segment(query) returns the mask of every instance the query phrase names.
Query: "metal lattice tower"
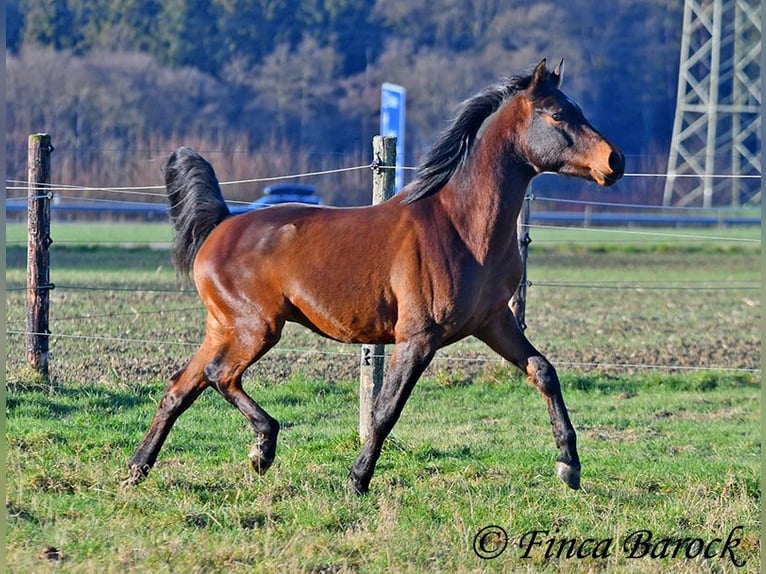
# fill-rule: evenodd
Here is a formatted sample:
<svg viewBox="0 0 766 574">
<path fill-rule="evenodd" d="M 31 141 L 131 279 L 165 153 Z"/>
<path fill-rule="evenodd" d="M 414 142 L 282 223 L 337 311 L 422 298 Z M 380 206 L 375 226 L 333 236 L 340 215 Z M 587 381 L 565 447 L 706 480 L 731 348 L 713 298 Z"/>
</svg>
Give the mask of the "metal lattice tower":
<svg viewBox="0 0 766 574">
<path fill-rule="evenodd" d="M 664 205 L 740 206 L 760 203 L 760 128 L 761 92 L 760 88 L 761 0 L 685 0 L 677 101 L 663 200 Z"/>
</svg>

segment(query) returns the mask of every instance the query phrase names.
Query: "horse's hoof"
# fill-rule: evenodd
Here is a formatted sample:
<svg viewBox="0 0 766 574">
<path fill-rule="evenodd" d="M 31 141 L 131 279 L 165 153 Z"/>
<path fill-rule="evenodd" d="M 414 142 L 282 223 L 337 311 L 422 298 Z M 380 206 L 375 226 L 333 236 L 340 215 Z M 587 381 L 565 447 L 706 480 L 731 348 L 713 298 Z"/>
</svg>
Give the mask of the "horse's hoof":
<svg viewBox="0 0 766 574">
<path fill-rule="evenodd" d="M 251 448 L 249 455 L 252 467 L 257 473 L 261 475 L 265 474 L 272 464 L 275 456 L 267 456 L 264 452 L 261 444 L 254 444 Z"/>
<path fill-rule="evenodd" d="M 149 465 L 129 465 L 129 476 L 122 481 L 122 486 L 136 486 L 146 478 L 148 474 L 149 470 Z"/>
<path fill-rule="evenodd" d="M 366 495 L 369 491 L 369 481 L 365 481 L 356 476 L 352 472 L 349 474 L 349 478 L 354 494 L 359 495 Z"/>
<path fill-rule="evenodd" d="M 571 488 L 576 490 L 580 488 L 580 470 L 569 465 L 569 464 L 559 461 L 556 466 L 557 475 Z"/>
</svg>

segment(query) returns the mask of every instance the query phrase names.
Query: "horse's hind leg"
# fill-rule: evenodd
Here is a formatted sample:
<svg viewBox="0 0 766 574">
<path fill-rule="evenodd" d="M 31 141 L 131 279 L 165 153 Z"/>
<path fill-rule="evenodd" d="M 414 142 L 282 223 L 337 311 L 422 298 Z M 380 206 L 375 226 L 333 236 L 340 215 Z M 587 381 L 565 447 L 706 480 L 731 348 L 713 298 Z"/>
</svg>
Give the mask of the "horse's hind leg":
<svg viewBox="0 0 766 574">
<path fill-rule="evenodd" d="M 256 441 L 250 451 L 249 456 L 253 468 L 260 474 L 265 473 L 271 465 L 275 457 L 279 424 L 277 420 L 272 417 L 247 394 L 242 387 L 241 379 L 245 369 L 263 355 L 274 343 L 262 347 L 255 356 L 245 350 L 238 352 L 239 345 L 235 345 L 221 352 L 205 369 L 205 377 L 223 397 L 237 408 L 248 419 L 255 433 Z"/>
<path fill-rule="evenodd" d="M 130 473 L 124 483 L 129 484 L 138 484 L 148 473 L 154 464 L 161 449 L 175 421 L 196 399 L 205 389 L 208 383 L 204 378 L 204 367 L 209 359 L 207 347 L 204 343 L 198 352 L 185 367 L 176 373 L 167 387 L 152 421 L 143 439 L 128 464 Z"/>
<path fill-rule="evenodd" d="M 559 380 L 554 368 L 545 357 L 540 354 L 522 333 L 515 318 L 507 307 L 503 313 L 475 335 L 502 356 L 525 372 L 546 401 L 556 443 L 561 455 L 557 464 L 557 474 L 570 488 L 577 489 L 580 485 L 580 463 L 576 447 L 576 433 L 570 421 L 561 391 Z"/>
<path fill-rule="evenodd" d="M 220 330 L 215 321 L 209 320 L 206 340 L 187 366 L 175 375 L 168 386 L 147 432 L 129 463 L 130 474 L 125 483 L 136 484 L 145 478 L 155 461 L 175 421 L 210 384 L 242 412 L 252 425 L 256 435 L 256 443 L 249 454 L 253 465 L 259 473 L 265 472 L 273 461 L 276 449 L 276 441 L 279 428 L 278 422 L 270 416 L 245 393 L 241 386 L 241 377 L 246 368 L 268 351 L 279 340 L 279 330 L 270 332 L 276 335 L 265 336 L 262 332 L 259 336 L 250 329 L 244 337 L 244 331 Z M 250 344 L 250 349 L 241 343 L 244 339 Z"/>
</svg>

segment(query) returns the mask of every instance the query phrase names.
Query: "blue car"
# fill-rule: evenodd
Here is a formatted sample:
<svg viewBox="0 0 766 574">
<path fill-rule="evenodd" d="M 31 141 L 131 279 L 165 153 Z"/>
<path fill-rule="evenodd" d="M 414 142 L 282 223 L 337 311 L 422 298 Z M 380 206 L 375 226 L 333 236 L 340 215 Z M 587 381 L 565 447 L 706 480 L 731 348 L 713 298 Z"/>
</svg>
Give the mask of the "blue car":
<svg viewBox="0 0 766 574">
<path fill-rule="evenodd" d="M 314 205 L 322 205 L 322 200 L 316 193 L 316 189 L 313 185 L 297 184 L 278 184 L 269 186 L 264 189 L 264 196 L 248 204 L 247 209 L 257 209 L 283 203 L 289 203 L 293 202 Z"/>
</svg>

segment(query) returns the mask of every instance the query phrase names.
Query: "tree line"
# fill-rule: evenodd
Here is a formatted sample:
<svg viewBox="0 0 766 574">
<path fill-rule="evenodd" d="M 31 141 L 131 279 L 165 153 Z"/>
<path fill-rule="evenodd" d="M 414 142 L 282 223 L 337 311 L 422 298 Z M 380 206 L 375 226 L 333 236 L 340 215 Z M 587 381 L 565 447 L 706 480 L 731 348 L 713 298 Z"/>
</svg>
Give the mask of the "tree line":
<svg viewBox="0 0 766 574">
<path fill-rule="evenodd" d="M 664 169 L 671 135 L 680 45 L 682 0 L 616 0 L 607 6 L 588 0 L 566 2 L 509 0 L 124 0 L 9 0 L 6 4 L 6 97 L 8 174 L 23 180 L 27 133 L 46 131 L 53 135 L 59 179 L 88 186 L 154 185 L 160 182 L 159 166 L 175 145 L 188 142 L 208 152 L 221 178 L 262 177 L 368 163 L 372 136 L 378 132 L 381 82 L 399 83 L 407 88 L 407 146 L 404 163 L 413 166 L 447 123 L 459 102 L 501 77 L 528 71 L 543 57 L 566 60 L 563 90 L 577 100 L 593 123 L 626 151 L 629 171 Z M 314 181 L 329 203 L 354 204 L 369 202 L 368 173 L 355 173 Z M 260 193 L 251 186 L 226 190 L 235 197 L 252 198 Z M 653 193 L 633 182 L 631 194 Z"/>
</svg>

